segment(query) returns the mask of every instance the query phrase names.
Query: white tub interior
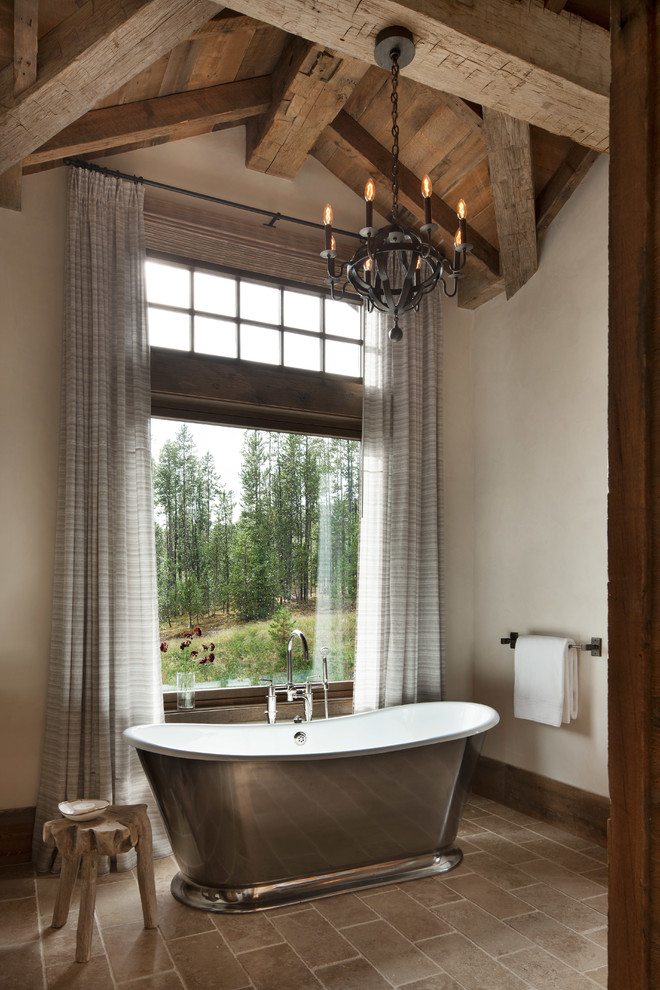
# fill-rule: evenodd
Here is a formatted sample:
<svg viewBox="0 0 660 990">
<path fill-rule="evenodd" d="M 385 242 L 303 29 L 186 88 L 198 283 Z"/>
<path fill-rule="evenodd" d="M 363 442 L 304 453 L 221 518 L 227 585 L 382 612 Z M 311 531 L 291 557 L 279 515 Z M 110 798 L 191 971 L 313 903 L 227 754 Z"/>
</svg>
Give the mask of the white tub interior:
<svg viewBox="0 0 660 990">
<path fill-rule="evenodd" d="M 475 735 L 493 727 L 500 721 L 497 712 L 488 706 L 466 702 L 430 702 L 392 707 L 364 713 L 302 723 L 283 722 L 273 725 L 258 723 L 223 725 L 192 723 L 155 724 L 138 726 L 125 730 L 124 735 L 137 749 L 194 759 L 221 760 L 261 760 L 327 758 L 416 747 L 432 743 Z M 302 744 L 296 742 L 295 735 L 302 732 L 306 738 Z"/>
</svg>

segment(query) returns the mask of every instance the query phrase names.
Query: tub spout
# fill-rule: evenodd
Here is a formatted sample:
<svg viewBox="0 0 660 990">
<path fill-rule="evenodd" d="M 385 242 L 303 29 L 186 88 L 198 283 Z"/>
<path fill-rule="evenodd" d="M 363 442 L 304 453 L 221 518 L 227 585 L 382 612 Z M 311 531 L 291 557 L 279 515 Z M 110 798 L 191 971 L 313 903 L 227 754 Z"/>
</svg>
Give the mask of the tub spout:
<svg viewBox="0 0 660 990">
<path fill-rule="evenodd" d="M 287 701 L 295 700 L 297 694 L 295 686 L 293 683 L 293 661 L 292 656 L 294 639 L 299 638 L 301 642 L 303 651 L 303 659 L 306 666 L 309 659 L 309 653 L 307 641 L 305 636 L 299 629 L 294 629 L 291 634 L 288 641 L 286 654 L 287 660 L 286 673 L 287 685 L 286 683 L 287 695 Z"/>
</svg>

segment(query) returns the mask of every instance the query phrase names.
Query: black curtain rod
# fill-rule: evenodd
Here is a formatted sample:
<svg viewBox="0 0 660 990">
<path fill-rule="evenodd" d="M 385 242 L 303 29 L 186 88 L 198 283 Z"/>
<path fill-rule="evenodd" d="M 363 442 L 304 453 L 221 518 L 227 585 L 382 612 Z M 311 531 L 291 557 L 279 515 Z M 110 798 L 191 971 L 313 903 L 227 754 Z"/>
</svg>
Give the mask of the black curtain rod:
<svg viewBox="0 0 660 990">
<path fill-rule="evenodd" d="M 142 184 L 198 199 L 264 216 L 270 217 L 270 222 L 264 225 L 272 227 L 280 220 L 320 230 L 325 229 L 323 224 L 310 221 L 282 214 L 231 201 L 137 176 L 106 168 L 97 164 L 74 158 L 63 158 L 63 164 Z M 360 235 L 354 232 L 340 229 L 333 227 L 333 232 L 360 240 Z"/>
</svg>

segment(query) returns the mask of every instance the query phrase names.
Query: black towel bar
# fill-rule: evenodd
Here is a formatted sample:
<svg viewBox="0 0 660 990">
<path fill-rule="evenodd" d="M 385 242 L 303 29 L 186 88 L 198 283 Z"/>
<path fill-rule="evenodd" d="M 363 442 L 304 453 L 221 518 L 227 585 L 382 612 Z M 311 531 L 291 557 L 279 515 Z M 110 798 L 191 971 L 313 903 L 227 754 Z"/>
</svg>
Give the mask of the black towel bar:
<svg viewBox="0 0 660 990">
<path fill-rule="evenodd" d="M 581 644 L 576 644 L 575 648 L 581 651 L 590 652 L 593 657 L 602 657 L 602 638 L 592 637 L 589 643 Z M 510 632 L 508 637 L 502 638 L 500 641 L 502 645 L 509 645 L 511 649 L 515 648 L 516 642 L 519 636 L 519 632 Z"/>
</svg>

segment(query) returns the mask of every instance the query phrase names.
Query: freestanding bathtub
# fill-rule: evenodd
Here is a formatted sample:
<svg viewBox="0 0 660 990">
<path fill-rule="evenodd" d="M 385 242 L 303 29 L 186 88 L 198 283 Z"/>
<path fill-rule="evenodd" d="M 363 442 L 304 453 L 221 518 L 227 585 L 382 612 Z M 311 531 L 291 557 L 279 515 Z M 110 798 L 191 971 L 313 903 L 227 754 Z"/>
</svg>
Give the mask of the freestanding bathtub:
<svg viewBox="0 0 660 990">
<path fill-rule="evenodd" d="M 180 869 L 172 882 L 172 894 L 183 903 L 212 912 L 256 910 L 348 890 L 448 871 L 460 863 L 463 853 L 453 845 L 485 732 L 499 722 L 498 714 L 487 706 L 452 701 L 400 706 L 327 720 L 298 723 L 224 725 L 179 723 L 144 725 L 127 729 L 124 734 L 136 749 L 155 796 Z"/>
</svg>

